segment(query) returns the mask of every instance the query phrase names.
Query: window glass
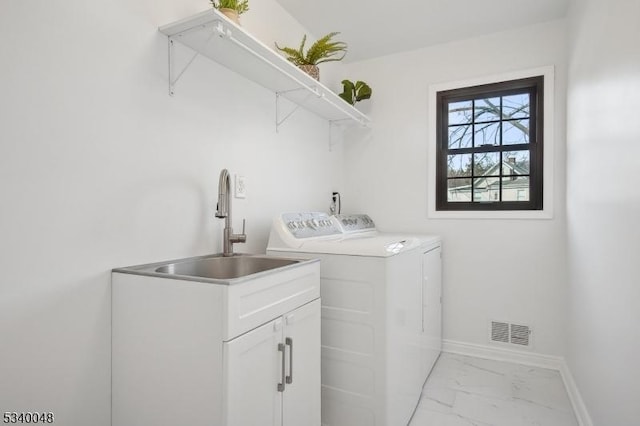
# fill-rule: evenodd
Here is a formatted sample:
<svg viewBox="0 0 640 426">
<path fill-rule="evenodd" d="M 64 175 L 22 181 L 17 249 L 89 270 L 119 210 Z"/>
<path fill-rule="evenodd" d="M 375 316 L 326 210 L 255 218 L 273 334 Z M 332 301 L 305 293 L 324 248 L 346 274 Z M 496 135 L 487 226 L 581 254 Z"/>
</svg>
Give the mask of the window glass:
<svg viewBox="0 0 640 426">
<path fill-rule="evenodd" d="M 529 143 L 530 120 L 524 120 L 504 121 L 502 128 L 502 145 L 517 144 L 525 144 Z"/>
<path fill-rule="evenodd" d="M 470 99 L 469 101 L 455 102 L 449 103 L 448 114 L 448 121 L 449 125 L 464 124 L 468 124 L 472 122 L 473 107 L 473 103 Z"/>
<path fill-rule="evenodd" d="M 448 155 L 448 169 L 447 176 L 451 178 L 469 176 L 471 176 L 471 168 L 472 154 L 461 154 L 457 155 Z"/>
<path fill-rule="evenodd" d="M 463 125 L 461 126 L 449 126 L 449 143 L 448 141 L 449 148 L 467 148 L 472 146 L 472 125 Z"/>
<path fill-rule="evenodd" d="M 520 94 L 502 97 L 504 118 L 528 118 L 530 115 L 530 98 L 528 93 Z"/>
<path fill-rule="evenodd" d="M 500 160 L 501 156 L 499 152 L 485 152 L 481 153 L 473 154 L 474 168 L 474 176 L 494 176 L 500 174 Z"/>
<path fill-rule="evenodd" d="M 501 116 L 501 99 L 498 97 L 489 98 L 479 99 L 474 102 L 474 121 L 477 123 L 500 120 Z"/>
<path fill-rule="evenodd" d="M 480 123 L 475 125 L 474 140 L 474 147 L 482 147 L 487 145 L 494 146 L 500 145 L 500 122 L 496 123 Z"/>
</svg>

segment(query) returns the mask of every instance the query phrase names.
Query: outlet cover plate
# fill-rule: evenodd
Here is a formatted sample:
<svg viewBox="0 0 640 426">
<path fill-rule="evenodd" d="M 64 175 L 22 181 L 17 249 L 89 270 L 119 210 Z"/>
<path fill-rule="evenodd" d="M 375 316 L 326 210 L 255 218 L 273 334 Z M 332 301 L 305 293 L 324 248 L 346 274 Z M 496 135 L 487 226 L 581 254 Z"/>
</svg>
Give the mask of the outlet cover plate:
<svg viewBox="0 0 640 426">
<path fill-rule="evenodd" d="M 235 198 L 246 198 L 246 181 L 245 176 L 235 174 L 235 192 L 234 194 Z"/>
</svg>

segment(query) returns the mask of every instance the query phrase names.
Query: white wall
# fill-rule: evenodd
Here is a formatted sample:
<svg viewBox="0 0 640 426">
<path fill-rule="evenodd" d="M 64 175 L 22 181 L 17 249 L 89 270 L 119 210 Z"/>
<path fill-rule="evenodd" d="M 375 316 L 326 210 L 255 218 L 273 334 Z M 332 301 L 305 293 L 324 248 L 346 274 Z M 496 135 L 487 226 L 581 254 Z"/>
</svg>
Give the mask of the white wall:
<svg viewBox="0 0 640 426">
<path fill-rule="evenodd" d="M 341 184 L 342 155 L 338 146 L 329 152 L 328 123 L 304 111 L 298 112 L 275 134 L 273 94 L 202 57 L 197 59 L 178 84 L 174 99 L 167 94 L 167 41 L 157 27 L 209 8 L 207 0 L 118 0 L 106 2 L 29 0 L 0 2 L 0 267 L 0 411 L 52 411 L 61 426 L 110 425 L 110 268 L 221 251 L 222 221 L 214 218 L 218 176 L 222 167 L 247 176 L 248 199 L 234 201 L 236 230 L 247 217 L 248 244 L 236 246 L 239 251 L 264 252 L 271 218 L 282 210 L 327 209 L 331 191 Z M 257 1 L 242 23 L 266 42 L 297 43 L 304 30 L 273 1 Z"/>
<path fill-rule="evenodd" d="M 563 353 L 566 300 L 565 295 L 564 205 L 564 105 L 566 82 L 565 21 L 559 21 L 351 64 L 348 69 L 350 78 L 368 81 L 374 91 L 368 105 L 362 102 L 362 110 L 369 110 L 373 121 L 372 130 L 353 132 L 345 143 L 345 188 L 342 201 L 346 212 L 368 212 L 383 230 L 419 232 L 441 234 L 444 241 L 444 311 L 443 326 L 445 339 L 469 343 L 488 344 L 488 320 L 493 319 L 529 324 L 534 328 L 535 352 L 558 355 Z M 429 139 L 427 94 L 429 85 L 535 68 L 550 65 L 555 66 L 555 165 L 545 165 L 555 168 L 555 214 L 552 220 L 460 220 L 427 218 L 427 193 L 434 190 L 427 187 L 427 143 Z"/>
<path fill-rule="evenodd" d="M 568 350 L 568 362 L 595 426 L 631 426 L 639 424 L 640 369 L 637 364 L 640 351 L 640 281 L 638 277 L 638 262 L 640 258 L 640 192 L 638 170 L 640 163 L 640 35 L 640 2 L 627 0 L 594 1 L 584 0 L 572 12 L 571 47 L 568 94 L 567 181 L 568 246 L 570 266 L 570 326 Z"/>
</svg>

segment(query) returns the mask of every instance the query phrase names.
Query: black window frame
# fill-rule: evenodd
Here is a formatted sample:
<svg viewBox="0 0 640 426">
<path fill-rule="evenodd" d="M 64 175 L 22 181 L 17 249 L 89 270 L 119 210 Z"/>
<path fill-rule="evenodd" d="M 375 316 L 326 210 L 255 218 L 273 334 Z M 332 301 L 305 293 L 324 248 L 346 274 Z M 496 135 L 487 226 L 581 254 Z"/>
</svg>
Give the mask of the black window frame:
<svg viewBox="0 0 640 426">
<path fill-rule="evenodd" d="M 533 77 L 436 92 L 436 99 L 436 139 L 437 143 L 436 156 L 436 211 L 495 211 L 524 210 L 543 210 L 543 163 L 544 87 L 544 76 Z M 505 152 L 529 150 L 529 201 L 459 201 L 448 201 L 448 156 L 456 154 L 468 154 L 488 152 Z M 449 103 L 530 93 L 529 142 L 525 144 L 497 145 L 475 147 L 473 143 L 471 148 L 449 148 Z M 501 171 L 499 176 L 500 188 L 500 199 L 502 196 L 502 183 L 505 176 Z M 475 175 L 470 177 L 473 184 Z M 502 126 L 503 118 L 498 119 Z M 471 123 L 475 126 L 475 117 Z M 474 194 L 473 185 L 470 193 Z"/>
</svg>

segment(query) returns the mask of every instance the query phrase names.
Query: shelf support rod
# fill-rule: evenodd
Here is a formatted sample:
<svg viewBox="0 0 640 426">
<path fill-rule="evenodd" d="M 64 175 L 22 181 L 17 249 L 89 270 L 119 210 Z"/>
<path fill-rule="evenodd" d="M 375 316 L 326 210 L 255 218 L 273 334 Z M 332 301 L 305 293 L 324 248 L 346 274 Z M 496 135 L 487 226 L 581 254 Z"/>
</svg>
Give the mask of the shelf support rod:
<svg viewBox="0 0 640 426">
<path fill-rule="evenodd" d="M 174 77 L 175 72 L 174 67 L 175 57 L 174 36 L 168 36 L 169 50 L 168 58 L 169 62 L 169 92 L 170 96 L 173 96 L 175 92 L 175 86 L 182 76 L 191 65 L 194 61 L 199 55 L 199 51 L 195 51 L 191 58 L 189 59 L 187 63 L 178 74 Z M 202 47 L 206 46 L 216 34 L 221 35 L 216 31 L 214 29 L 204 42 Z M 185 33 L 180 33 L 178 37 L 182 35 Z M 201 27 L 206 28 L 206 25 Z"/>
<path fill-rule="evenodd" d="M 276 123 L 276 132 L 277 134 L 279 130 L 279 126 L 282 124 L 292 115 L 299 109 L 299 105 L 297 105 L 285 116 L 281 119 L 280 116 L 280 93 L 276 93 L 276 115 L 275 119 Z"/>
<path fill-rule="evenodd" d="M 295 106 L 292 111 L 289 112 L 286 116 L 279 120 L 278 119 L 277 117 L 276 121 L 276 131 L 277 133 L 280 125 L 281 125 L 291 116 L 299 109 L 299 106 Z"/>
<path fill-rule="evenodd" d="M 300 109 L 300 104 L 293 102 L 295 105 L 293 109 L 282 118 L 280 118 L 280 98 L 282 94 L 290 93 L 291 92 L 303 90 L 304 89 L 294 89 L 280 92 L 276 92 L 276 132 L 278 132 L 280 126 L 291 116 L 298 110 Z M 306 101 L 312 94 L 307 92 L 307 96 L 302 100 L 302 103 L 306 102 Z"/>
<path fill-rule="evenodd" d="M 174 43 L 172 37 L 168 37 L 168 76 L 169 96 L 174 96 L 173 77 Z"/>
</svg>

